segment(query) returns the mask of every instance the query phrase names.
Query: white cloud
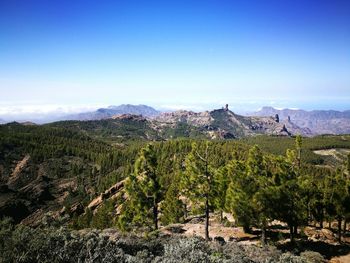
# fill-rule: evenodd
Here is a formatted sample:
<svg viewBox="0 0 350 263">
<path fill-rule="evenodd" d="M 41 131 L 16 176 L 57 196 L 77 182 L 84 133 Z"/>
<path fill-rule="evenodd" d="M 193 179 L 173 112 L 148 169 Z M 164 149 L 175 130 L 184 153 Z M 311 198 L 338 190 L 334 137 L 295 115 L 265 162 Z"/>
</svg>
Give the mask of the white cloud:
<svg viewBox="0 0 350 263">
<path fill-rule="evenodd" d="M 67 114 L 78 113 L 80 112 L 93 110 L 106 105 L 64 105 L 48 104 L 30 105 L 32 104 L 26 105 L 0 105 L 0 115 L 10 115 L 33 114 Z"/>
<path fill-rule="evenodd" d="M 58 118 L 66 115 L 84 112 L 93 111 L 101 107 L 105 107 L 107 105 L 69 105 L 47 104 L 19 104 L 11 105 L 5 102 L 6 103 L 0 103 L 0 118 L 9 121 L 32 121 L 41 123 L 58 119 Z"/>
</svg>

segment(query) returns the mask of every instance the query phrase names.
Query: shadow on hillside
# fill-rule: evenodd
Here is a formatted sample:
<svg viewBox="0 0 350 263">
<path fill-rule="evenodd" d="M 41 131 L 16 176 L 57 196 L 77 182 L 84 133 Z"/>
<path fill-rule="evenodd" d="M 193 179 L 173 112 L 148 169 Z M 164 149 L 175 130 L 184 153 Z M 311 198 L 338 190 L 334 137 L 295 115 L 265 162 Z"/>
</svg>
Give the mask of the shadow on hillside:
<svg viewBox="0 0 350 263">
<path fill-rule="evenodd" d="M 319 253 L 323 255 L 326 259 L 330 259 L 336 256 L 341 256 L 346 255 L 350 253 L 350 245 L 347 243 L 335 244 L 331 244 L 321 241 L 314 241 L 305 239 L 299 233 L 296 237 L 296 241 L 293 243 L 288 242 L 281 244 L 276 243 L 281 240 L 285 240 L 290 238 L 289 232 L 282 232 L 277 230 L 286 230 L 286 227 L 277 225 L 272 227 L 267 231 L 266 236 L 268 240 L 276 244 L 277 248 L 285 252 L 289 251 L 293 253 L 298 254 L 305 251 L 314 251 Z M 252 234 L 256 235 L 256 239 L 261 238 L 261 230 L 252 231 Z M 350 234 L 347 232 L 346 236 Z"/>
<path fill-rule="evenodd" d="M 285 252 L 286 251 L 292 251 L 293 253 L 300 254 L 301 252 L 309 250 L 310 251 L 314 251 L 318 252 L 323 255 L 326 259 L 329 259 L 333 257 L 338 256 L 346 255 L 350 253 L 350 246 L 346 244 L 329 244 L 324 242 L 318 241 L 299 240 L 292 244 L 290 242 L 283 244 L 281 244 L 277 245 L 277 248 Z"/>
</svg>

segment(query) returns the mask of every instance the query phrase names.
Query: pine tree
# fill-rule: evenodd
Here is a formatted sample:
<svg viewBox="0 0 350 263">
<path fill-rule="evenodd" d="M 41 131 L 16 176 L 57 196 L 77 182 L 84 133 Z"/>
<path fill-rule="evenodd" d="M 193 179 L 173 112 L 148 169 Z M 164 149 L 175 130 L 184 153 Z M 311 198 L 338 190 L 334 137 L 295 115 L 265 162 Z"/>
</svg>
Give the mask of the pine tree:
<svg viewBox="0 0 350 263">
<path fill-rule="evenodd" d="M 104 229 L 112 226 L 114 222 L 113 221 L 114 203 L 112 200 L 108 200 L 104 202 L 102 206 L 98 208 L 96 212 L 92 218 L 91 225 L 94 228 L 100 229 Z"/>
<path fill-rule="evenodd" d="M 347 204 L 346 204 L 349 199 L 348 194 L 349 196 L 347 183 L 345 175 L 342 170 L 338 168 L 335 173 L 331 173 L 330 175 L 326 177 L 325 197 L 327 201 L 327 205 L 326 209 L 331 218 L 336 219 L 338 223 L 338 241 L 341 242 L 341 229 L 342 221 L 346 214 L 346 210 Z"/>
<path fill-rule="evenodd" d="M 348 154 L 347 157 L 346 168 L 348 176 L 349 179 L 350 177 L 350 154 Z"/>
<path fill-rule="evenodd" d="M 181 179 L 181 187 L 185 196 L 189 198 L 193 203 L 200 203 L 204 204 L 205 218 L 205 239 L 209 241 L 209 223 L 210 201 L 211 195 L 212 197 L 213 170 L 209 162 L 209 142 L 207 141 L 204 146 L 204 149 L 199 149 L 196 143 L 193 142 L 191 152 L 187 156 L 185 160 L 185 170 L 183 175 Z"/>
<path fill-rule="evenodd" d="M 162 203 L 161 209 L 162 213 L 161 221 L 163 225 L 166 225 L 181 222 L 184 218 L 185 211 L 184 210 L 184 206 L 183 202 L 179 199 L 179 186 L 177 182 L 173 182 L 168 189 L 165 195 L 165 199 Z"/>
<path fill-rule="evenodd" d="M 138 226 L 149 226 L 149 220 L 153 220 L 153 228 L 154 230 L 158 229 L 158 204 L 161 200 L 163 196 L 162 190 L 157 173 L 157 168 L 158 164 L 154 148 L 152 144 L 149 144 L 140 150 L 139 155 L 134 166 L 134 174 L 130 174 L 126 182 L 125 189 L 128 199 L 124 204 L 123 211 L 118 221 L 121 228 L 124 228 L 130 221 Z"/>
<path fill-rule="evenodd" d="M 223 219 L 223 213 L 225 209 L 226 195 L 229 182 L 227 172 L 228 174 L 227 168 L 226 166 L 222 166 L 216 171 L 215 176 L 213 182 L 213 187 L 214 197 L 213 204 L 214 202 L 215 209 L 219 210 L 220 214 L 220 218 L 222 222 Z"/>
<path fill-rule="evenodd" d="M 292 243 L 293 241 L 297 230 L 297 226 L 301 224 L 305 221 L 306 215 L 305 203 L 303 201 L 301 188 L 298 181 L 297 172 L 294 168 L 295 166 L 295 151 L 287 151 L 287 157 L 277 157 L 275 163 L 278 176 L 278 181 L 275 181 L 276 192 L 273 196 L 274 200 L 272 200 L 275 205 L 274 210 L 275 218 L 287 223 L 290 229 L 290 237 Z"/>
<path fill-rule="evenodd" d="M 247 186 L 245 182 L 245 163 L 241 161 L 237 160 L 232 160 L 227 166 L 228 171 L 229 183 L 228 188 L 226 194 L 225 207 L 228 211 L 232 213 L 235 219 L 236 223 L 242 225 L 245 232 L 249 232 L 252 225 L 254 211 L 251 205 L 250 197 L 245 188 Z"/>
<path fill-rule="evenodd" d="M 265 244 L 265 234 L 271 212 L 270 209 L 270 192 L 271 178 L 268 178 L 267 166 L 261 151 L 256 145 L 250 149 L 248 157 L 245 163 L 241 161 L 235 160 L 231 161 L 228 166 L 229 176 L 231 181 L 227 192 L 226 205 L 233 213 L 238 222 L 243 225 L 245 231 L 249 231 L 252 225 L 260 227 L 262 231 L 262 243 Z"/>
<path fill-rule="evenodd" d="M 265 160 L 263 155 L 259 147 L 255 146 L 249 151 L 248 158 L 246 164 L 246 177 L 250 186 L 248 192 L 247 192 L 251 199 L 251 204 L 254 212 L 255 218 L 255 224 L 261 228 L 262 232 L 261 239 L 263 244 L 265 244 L 266 230 L 268 222 L 270 216 L 269 211 L 269 188 L 270 184 Z"/>
</svg>

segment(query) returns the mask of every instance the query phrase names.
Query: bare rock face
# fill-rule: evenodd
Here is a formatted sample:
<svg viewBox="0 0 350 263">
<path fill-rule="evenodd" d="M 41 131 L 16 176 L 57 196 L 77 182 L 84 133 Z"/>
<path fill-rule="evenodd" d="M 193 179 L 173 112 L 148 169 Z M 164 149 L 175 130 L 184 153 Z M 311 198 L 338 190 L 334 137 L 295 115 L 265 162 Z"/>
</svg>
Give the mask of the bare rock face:
<svg viewBox="0 0 350 263">
<path fill-rule="evenodd" d="M 111 198 L 112 198 L 118 194 L 124 187 L 125 183 L 125 180 L 122 180 L 111 187 L 94 199 L 89 203 L 88 208 L 92 210 L 96 210 L 102 204 L 104 200 Z"/>
<path fill-rule="evenodd" d="M 121 114 L 119 115 L 115 115 L 111 117 L 113 119 L 118 120 L 122 120 L 139 121 L 146 121 L 146 119 L 140 115 L 128 114 Z"/>
<path fill-rule="evenodd" d="M 163 113 L 158 116 L 158 117 L 154 119 L 161 124 L 174 124 L 178 122 L 184 122 L 191 125 L 198 127 L 202 126 L 209 125 L 213 120 L 208 111 L 202 112 L 197 113 L 192 111 L 188 111 L 180 110 L 182 111 L 178 111 L 169 113 Z"/>
<path fill-rule="evenodd" d="M 36 179 L 26 173 L 27 167 L 28 169 L 28 164 L 30 160 L 30 155 L 25 155 L 24 158 L 17 163 L 9 178 L 7 184 L 10 188 L 15 189 L 19 187 L 21 187 L 25 185 L 34 179 Z"/>
<path fill-rule="evenodd" d="M 278 114 L 274 117 L 239 116 L 228 109 L 228 105 L 227 105 L 221 109 L 196 113 L 192 111 L 180 111 L 169 113 L 163 113 L 154 119 L 154 126 L 171 127 L 175 127 L 177 123 L 185 123 L 200 128 L 210 139 L 231 139 L 239 137 L 250 136 L 261 134 L 287 136 L 298 134 L 309 136 L 312 133 L 307 129 L 302 129 L 291 123 L 281 123 Z"/>
<path fill-rule="evenodd" d="M 21 224 L 28 225 L 34 227 L 38 226 L 45 214 L 44 210 L 42 209 L 38 209 L 32 213 L 28 216 L 24 218 L 21 222 Z"/>
</svg>

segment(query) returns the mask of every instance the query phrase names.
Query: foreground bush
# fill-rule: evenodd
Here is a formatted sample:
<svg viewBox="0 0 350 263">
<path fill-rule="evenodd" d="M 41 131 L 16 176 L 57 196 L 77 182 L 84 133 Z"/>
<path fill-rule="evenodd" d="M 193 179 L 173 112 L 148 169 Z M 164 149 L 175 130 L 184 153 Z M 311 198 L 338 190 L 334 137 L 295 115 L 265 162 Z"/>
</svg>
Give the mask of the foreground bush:
<svg viewBox="0 0 350 263">
<path fill-rule="evenodd" d="M 323 262 L 323 258 L 320 254 L 312 252 L 306 253 L 300 257 L 287 253 L 283 255 L 280 251 L 273 247 L 263 249 L 255 246 L 241 246 L 235 242 L 231 242 L 221 245 L 215 242 L 206 242 L 200 238 L 194 238 L 174 237 L 164 236 L 156 238 L 142 238 L 134 236 L 111 235 L 106 232 L 91 230 L 78 232 L 65 229 L 45 228 L 39 228 L 35 229 L 23 226 L 19 226 L 14 228 L 8 220 L 4 220 L 0 222 L 0 262 L 89 262 L 158 262 L 176 263 L 181 262 L 236 262 L 240 263 L 251 262 L 290 262 L 294 263 L 305 262 Z"/>
</svg>

